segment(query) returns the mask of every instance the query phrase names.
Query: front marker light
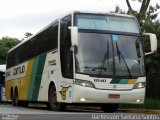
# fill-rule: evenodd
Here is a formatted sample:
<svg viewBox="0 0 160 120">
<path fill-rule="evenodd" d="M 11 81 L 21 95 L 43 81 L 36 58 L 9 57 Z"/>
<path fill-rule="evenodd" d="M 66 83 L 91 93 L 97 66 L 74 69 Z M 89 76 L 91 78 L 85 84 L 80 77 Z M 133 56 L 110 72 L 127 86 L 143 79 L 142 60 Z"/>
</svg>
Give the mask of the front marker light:
<svg viewBox="0 0 160 120">
<path fill-rule="evenodd" d="M 85 102 L 87 100 L 84 98 L 80 98 L 81 103 L 82 102 Z"/>
<path fill-rule="evenodd" d="M 89 87 L 94 88 L 94 87 L 93 83 L 89 81 L 76 79 L 74 82 L 74 84 L 86 87 Z"/>
<path fill-rule="evenodd" d="M 138 89 L 143 88 L 146 86 L 146 82 L 139 82 L 134 85 L 134 89 Z"/>
</svg>

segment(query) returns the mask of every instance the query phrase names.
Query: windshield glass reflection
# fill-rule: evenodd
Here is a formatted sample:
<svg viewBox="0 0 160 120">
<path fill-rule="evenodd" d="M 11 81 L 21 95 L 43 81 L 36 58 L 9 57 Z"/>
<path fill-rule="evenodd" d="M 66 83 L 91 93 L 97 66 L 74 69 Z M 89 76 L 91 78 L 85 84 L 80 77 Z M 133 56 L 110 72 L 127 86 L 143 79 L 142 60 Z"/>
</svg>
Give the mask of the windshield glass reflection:
<svg viewBox="0 0 160 120">
<path fill-rule="evenodd" d="M 126 76 L 130 77 L 137 76 L 143 76 L 144 74 L 144 68 L 143 53 L 142 44 L 140 41 L 138 45 L 137 45 L 136 42 L 139 38 L 134 36 L 118 35 L 107 34 L 99 33 L 86 33 L 80 32 L 79 34 L 78 49 L 76 55 L 76 72 L 81 73 L 92 75 L 107 76 Z M 138 50 L 137 47 L 138 46 L 139 49 Z"/>
</svg>

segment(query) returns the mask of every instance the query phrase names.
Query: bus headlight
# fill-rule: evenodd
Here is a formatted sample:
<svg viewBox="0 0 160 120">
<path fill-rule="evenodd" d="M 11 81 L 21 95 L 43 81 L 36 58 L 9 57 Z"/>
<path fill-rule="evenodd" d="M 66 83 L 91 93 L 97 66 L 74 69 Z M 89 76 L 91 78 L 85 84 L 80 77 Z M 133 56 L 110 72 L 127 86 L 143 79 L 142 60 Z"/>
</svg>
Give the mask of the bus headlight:
<svg viewBox="0 0 160 120">
<path fill-rule="evenodd" d="M 76 79 L 74 82 L 74 84 L 86 87 L 89 87 L 94 88 L 94 87 L 93 83 L 89 81 Z"/>
<path fill-rule="evenodd" d="M 143 88 L 146 86 L 146 82 L 139 82 L 134 85 L 134 89 L 138 89 Z"/>
</svg>

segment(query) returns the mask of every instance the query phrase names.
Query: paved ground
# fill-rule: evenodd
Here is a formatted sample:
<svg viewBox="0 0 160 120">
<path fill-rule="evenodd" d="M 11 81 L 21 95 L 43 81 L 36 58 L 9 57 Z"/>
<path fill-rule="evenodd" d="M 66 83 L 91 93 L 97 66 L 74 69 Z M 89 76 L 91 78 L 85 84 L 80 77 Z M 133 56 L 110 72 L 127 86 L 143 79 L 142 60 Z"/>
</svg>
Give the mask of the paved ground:
<svg viewBox="0 0 160 120">
<path fill-rule="evenodd" d="M 88 107 L 86 110 L 86 107 L 68 107 L 66 111 L 64 112 L 57 112 L 48 110 L 45 106 L 41 105 L 31 105 L 28 107 L 16 107 L 9 104 L 6 105 L 2 104 L 4 105 L 0 105 L 0 120 L 48 120 L 52 119 L 57 120 L 87 120 L 100 119 L 104 120 L 109 119 L 107 120 L 116 119 L 139 119 L 137 120 L 145 119 L 160 120 L 160 110 L 155 110 L 137 109 L 118 109 L 115 113 L 109 114 L 103 112 L 100 108 L 94 107 Z"/>
</svg>

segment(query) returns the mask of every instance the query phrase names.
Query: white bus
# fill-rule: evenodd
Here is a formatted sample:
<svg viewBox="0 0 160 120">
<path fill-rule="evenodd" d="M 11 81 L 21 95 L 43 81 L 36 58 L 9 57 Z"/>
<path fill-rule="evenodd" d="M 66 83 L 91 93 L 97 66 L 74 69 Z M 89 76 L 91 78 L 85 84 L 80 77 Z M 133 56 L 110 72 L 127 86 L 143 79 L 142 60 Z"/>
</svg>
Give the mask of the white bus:
<svg viewBox="0 0 160 120">
<path fill-rule="evenodd" d="M 6 65 L 4 64 L 2 65 L 0 65 L 0 102 L 6 101 L 5 94 L 5 77 Z"/>
<path fill-rule="evenodd" d="M 142 35 L 136 18 L 132 16 L 109 13 L 83 12 L 79 12 L 75 11 L 67 15 L 56 20 L 37 34 L 17 45 L 8 52 L 6 78 L 6 98 L 12 100 L 13 105 L 23 104 L 33 102 L 46 102 L 52 110 L 64 110 L 67 104 L 75 105 L 73 104 L 95 105 L 99 106 L 106 112 L 111 112 L 115 111 L 120 103 L 143 104 L 145 97 L 145 91 L 146 79 L 144 61 L 144 56 Z M 155 35 L 148 33 L 151 39 L 151 52 L 146 54 L 152 54 L 156 49 L 157 43 Z"/>
</svg>

